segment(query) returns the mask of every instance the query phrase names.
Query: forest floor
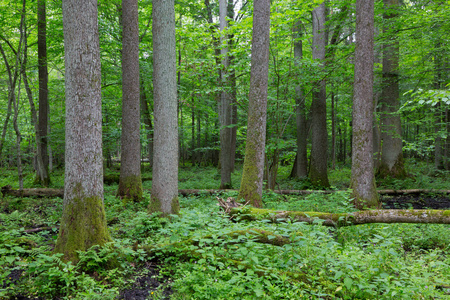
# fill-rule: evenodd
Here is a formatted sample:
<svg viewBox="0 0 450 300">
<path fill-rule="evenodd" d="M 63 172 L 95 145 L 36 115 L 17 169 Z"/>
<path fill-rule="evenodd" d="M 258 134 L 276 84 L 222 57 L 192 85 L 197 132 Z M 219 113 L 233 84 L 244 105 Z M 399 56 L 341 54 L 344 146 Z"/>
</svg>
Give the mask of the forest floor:
<svg viewBox="0 0 450 300">
<path fill-rule="evenodd" d="M 320 224 L 308 225 L 298 223 L 272 224 L 261 222 L 234 222 L 221 213 L 214 195 L 180 195 L 181 215 L 171 220 L 148 215 L 147 210 L 151 182 L 144 181 L 146 193 L 145 201 L 124 206 L 115 196 L 117 184 L 105 185 L 105 203 L 109 230 L 115 242 L 108 250 L 98 249 L 87 252 L 91 257 L 90 263 L 99 265 L 93 268 L 88 265 L 72 266 L 61 264 L 53 252 L 62 206 L 62 198 L 21 198 L 6 196 L 0 200 L 0 299 L 103 299 L 143 300 L 148 299 L 225 299 L 230 297 L 238 299 L 273 298 L 298 299 L 314 295 L 343 297 L 392 299 L 402 294 L 398 299 L 423 299 L 414 296 L 425 295 L 424 300 L 450 296 L 450 226 L 438 224 L 370 224 L 341 228 L 326 228 Z M 263 195 L 264 207 L 271 209 L 331 212 L 355 212 L 347 187 L 350 170 L 342 169 L 331 174 L 334 194 L 282 195 L 268 191 Z M 438 193 L 380 195 L 383 209 L 450 209 L 450 195 Z M 381 181 L 378 188 L 399 190 L 413 188 L 436 190 L 448 188 L 449 175 L 439 177 L 417 174 L 414 179 Z M 245 241 L 237 241 L 226 237 L 230 232 L 251 230 L 253 227 L 293 239 L 293 244 L 282 247 L 258 244 L 248 235 Z M 204 170 L 183 170 L 181 176 L 189 180 L 180 182 L 180 189 L 199 188 L 212 189 L 217 187 L 217 170 L 208 168 Z M 193 248 L 197 256 L 174 255 L 168 245 L 192 238 L 205 241 Z M 290 190 L 313 189 L 304 182 L 285 179 L 281 183 L 281 188 Z M 102 261 L 109 255 L 118 255 L 122 267 L 117 270 L 107 269 Z M 285 270 L 298 272 L 308 277 L 307 285 L 284 278 Z M 269 268 L 274 272 L 269 276 L 261 277 L 251 270 Z M 63 188 L 63 179 L 55 176 L 53 188 Z M 160 253 L 149 254 L 142 250 L 147 246 L 156 247 Z M 218 197 L 237 197 L 237 190 L 218 195 Z M 233 260 L 252 267 L 248 270 L 232 264 Z M 4 179 L 0 186 L 10 184 L 16 189 L 15 182 Z M 40 227 L 49 229 L 33 232 L 26 230 Z M 288 170 L 282 170 L 281 178 L 287 178 Z M 209 239 L 210 234 L 215 236 L 213 245 Z M 241 174 L 235 172 L 235 183 Z M 94 253 L 106 255 L 94 257 Z"/>
</svg>

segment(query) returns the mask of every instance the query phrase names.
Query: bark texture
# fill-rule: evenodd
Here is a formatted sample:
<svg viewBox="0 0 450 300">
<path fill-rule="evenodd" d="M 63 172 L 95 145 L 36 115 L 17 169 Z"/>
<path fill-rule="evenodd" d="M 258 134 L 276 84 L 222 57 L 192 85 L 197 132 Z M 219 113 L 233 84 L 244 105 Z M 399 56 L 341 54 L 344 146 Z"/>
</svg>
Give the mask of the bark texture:
<svg viewBox="0 0 450 300">
<path fill-rule="evenodd" d="M 122 0 L 122 18 L 123 22 L 122 45 L 122 124 L 121 147 L 121 158 L 120 177 L 118 191 L 118 196 L 122 197 L 125 201 L 129 200 L 138 201 L 142 199 L 141 161 L 140 152 L 140 90 L 139 67 L 139 35 L 138 12 L 138 0 Z"/>
<path fill-rule="evenodd" d="M 97 20 L 97 0 L 63 0 L 63 9 L 64 39 L 65 52 L 66 120 L 65 181 L 63 211 L 58 239 L 54 251 L 63 253 L 64 260 L 76 261 L 78 257 L 76 250 L 84 251 L 94 245 L 101 245 L 111 241 L 107 228 L 103 199 L 102 136 L 101 91 L 101 79 L 99 38 Z"/>
<path fill-rule="evenodd" d="M 330 186 L 328 179 L 327 168 L 328 144 L 326 103 L 326 81 L 323 79 L 316 82 L 312 93 L 313 97 L 311 107 L 311 157 L 311 161 L 309 173 L 311 181 L 314 185 L 326 187 Z M 326 9 L 325 2 L 312 11 L 313 35 L 313 58 L 323 65 L 325 61 L 325 50 L 327 43 L 327 36 L 325 28 Z"/>
<path fill-rule="evenodd" d="M 263 182 L 266 129 L 267 101 L 268 79 L 269 48 L 270 26 L 270 0 L 254 1 L 253 24 L 250 89 L 249 94 L 249 105 L 247 135 L 244 163 L 241 184 L 238 198 L 247 200 L 251 205 L 257 207 L 262 207 L 262 192 Z"/>
<path fill-rule="evenodd" d="M 374 41 L 374 1 L 356 0 L 356 37 L 354 83 L 353 116 L 353 141 L 352 164 L 351 187 L 353 190 L 352 194 L 354 198 L 355 206 L 360 209 L 364 207 L 377 208 L 379 205 L 374 173 L 373 150 L 373 136 L 372 132 L 373 120 L 373 89 Z"/>
<path fill-rule="evenodd" d="M 402 142 L 401 121 L 400 116 L 397 112 L 400 104 L 399 85 L 399 43 L 397 38 L 394 33 L 390 32 L 393 26 L 391 21 L 397 17 L 397 10 L 399 4 L 399 0 L 383 0 L 385 11 L 383 18 L 385 22 L 385 33 L 391 35 L 383 45 L 383 60 L 382 75 L 383 79 L 381 99 L 381 138 L 382 142 L 381 153 L 381 160 L 380 165 L 377 171 L 377 175 L 381 177 L 390 176 L 399 178 L 403 178 L 407 175 L 405 170 L 402 149 Z"/>
<path fill-rule="evenodd" d="M 153 26 L 153 45 L 154 55 L 153 59 L 154 65 L 153 81 L 154 91 L 154 143 L 153 176 L 151 201 L 149 208 L 150 212 L 159 211 L 165 215 L 178 213 L 179 209 L 178 196 L 178 132 L 177 109 L 176 63 L 175 24 L 175 19 L 174 0 L 154 0 L 152 8 Z"/>
</svg>

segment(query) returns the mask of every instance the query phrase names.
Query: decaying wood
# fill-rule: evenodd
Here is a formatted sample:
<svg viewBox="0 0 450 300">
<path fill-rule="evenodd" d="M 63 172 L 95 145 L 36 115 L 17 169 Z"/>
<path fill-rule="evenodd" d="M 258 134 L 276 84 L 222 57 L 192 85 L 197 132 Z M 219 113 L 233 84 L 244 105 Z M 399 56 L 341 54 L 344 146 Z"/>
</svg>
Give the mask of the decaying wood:
<svg viewBox="0 0 450 300">
<path fill-rule="evenodd" d="M 359 211 L 351 213 L 333 213 L 311 212 L 288 211 L 264 209 L 259 209 L 248 206 L 240 206 L 233 200 L 222 201 L 217 204 L 222 207 L 226 213 L 235 219 L 239 218 L 247 220 L 269 220 L 273 222 L 277 222 L 284 221 L 289 219 L 293 221 L 304 222 L 310 224 L 319 222 L 326 226 L 336 226 L 340 227 L 372 223 L 406 223 L 439 224 L 450 224 L 450 210 L 420 210 L 406 209 L 398 210 L 394 209 L 382 210 L 371 210 Z"/>
<path fill-rule="evenodd" d="M 40 188 L 24 189 L 20 190 L 15 190 L 11 188 L 12 187 L 8 185 L 1 188 L 1 192 L 4 196 L 8 195 L 18 197 L 58 197 L 63 198 L 64 194 L 64 190 L 62 189 Z"/>
</svg>

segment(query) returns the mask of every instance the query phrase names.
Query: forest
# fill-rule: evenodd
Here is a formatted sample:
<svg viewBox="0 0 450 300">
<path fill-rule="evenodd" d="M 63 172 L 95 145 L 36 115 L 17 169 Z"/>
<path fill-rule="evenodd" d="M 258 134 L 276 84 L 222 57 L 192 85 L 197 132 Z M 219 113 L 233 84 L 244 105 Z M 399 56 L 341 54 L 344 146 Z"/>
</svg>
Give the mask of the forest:
<svg viewBox="0 0 450 300">
<path fill-rule="evenodd" d="M 450 291 L 450 1 L 408 0 L 200 0 L 1 0 L 0 5 L 0 193 L 0 299 L 447 299 Z"/>
</svg>

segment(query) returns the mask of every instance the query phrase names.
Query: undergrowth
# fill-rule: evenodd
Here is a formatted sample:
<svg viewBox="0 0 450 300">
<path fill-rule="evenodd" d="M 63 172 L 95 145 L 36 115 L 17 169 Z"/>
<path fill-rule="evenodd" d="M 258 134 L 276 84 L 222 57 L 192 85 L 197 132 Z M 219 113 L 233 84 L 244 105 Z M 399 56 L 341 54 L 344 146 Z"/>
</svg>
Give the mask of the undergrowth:
<svg viewBox="0 0 450 300">
<path fill-rule="evenodd" d="M 141 203 L 124 203 L 115 197 L 117 185 L 105 186 L 105 204 L 109 230 L 114 242 L 102 247 L 94 247 L 80 255 L 80 261 L 76 264 L 61 262 L 61 255 L 52 253 L 57 235 L 57 228 L 62 209 L 62 199 L 22 199 L 7 197 L 2 198 L 0 204 L 0 299 L 10 299 L 20 296 L 45 299 L 119 299 L 122 291 L 135 286 L 138 279 L 148 275 L 150 265 L 158 267 L 159 275 L 152 275 L 161 285 L 148 288 L 148 299 L 303 299 L 442 299 L 450 296 L 450 225 L 384 224 L 371 224 L 338 228 L 323 227 L 319 221 L 312 225 L 296 222 L 270 223 L 266 221 L 248 221 L 231 219 L 220 211 L 214 196 L 189 196 L 180 198 L 181 215 L 162 218 L 157 214 L 148 215 L 147 208 L 150 196 L 147 190 Z M 307 196 L 283 196 L 270 192 L 264 194 L 264 207 L 283 210 L 338 212 L 353 212 L 349 191 L 328 194 L 311 194 Z M 180 184 L 183 188 L 215 188 L 217 170 L 199 170 L 181 173 L 180 178 L 188 178 Z M 257 230 L 264 230 L 269 240 L 281 238 L 288 242 L 278 246 L 259 241 Z M 302 183 L 286 179 L 283 184 L 287 187 Z M 231 192 L 218 197 L 235 197 L 238 192 Z M 345 188 L 344 183 L 337 183 L 336 189 Z M 163 290 L 169 287 L 174 292 L 170 295 Z M 31 228 L 42 228 L 35 232 L 26 232 Z M 333 172 L 331 178 L 339 178 Z"/>
</svg>

